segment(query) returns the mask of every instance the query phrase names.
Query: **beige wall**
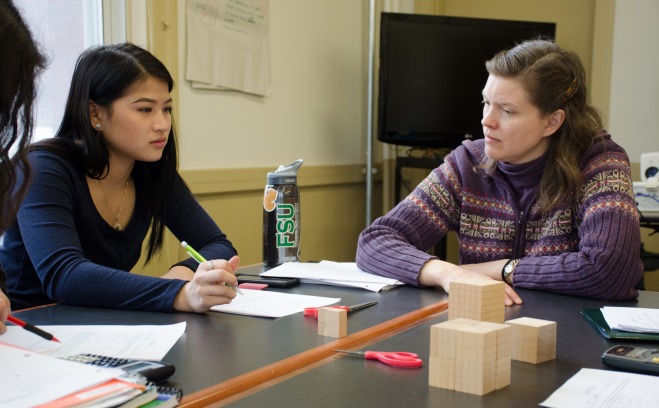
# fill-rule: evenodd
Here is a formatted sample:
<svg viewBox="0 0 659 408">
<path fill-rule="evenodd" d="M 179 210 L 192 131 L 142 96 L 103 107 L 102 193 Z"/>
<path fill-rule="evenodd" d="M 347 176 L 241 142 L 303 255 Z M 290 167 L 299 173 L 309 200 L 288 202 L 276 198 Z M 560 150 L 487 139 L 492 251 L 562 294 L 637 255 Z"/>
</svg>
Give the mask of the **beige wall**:
<svg viewBox="0 0 659 408">
<path fill-rule="evenodd" d="M 617 0 L 615 4 L 615 14 L 611 71 L 610 126 L 610 130 L 615 137 L 623 141 L 622 145 L 627 151 L 632 161 L 639 162 L 641 153 L 659 151 L 659 67 L 659 6 L 659 0 Z M 636 179 L 640 179 L 640 174 L 636 173 Z"/>
<path fill-rule="evenodd" d="M 303 260 L 331 259 L 341 261 L 353 261 L 358 233 L 365 227 L 365 165 L 368 15 L 368 2 L 349 0 L 270 0 L 270 33 L 272 93 L 268 98 L 232 92 L 194 90 L 185 80 L 186 49 L 186 0 L 164 0 L 152 3 L 151 48 L 165 63 L 176 77 L 175 116 L 179 137 L 181 173 L 201 202 L 238 249 L 243 265 L 262 262 L 262 197 L 266 173 L 299 158 L 306 160 L 299 173 L 302 218 L 301 244 Z M 145 273 L 159 275 L 184 254 L 173 237 L 168 237 L 167 248 L 159 260 L 146 268 Z M 379 214 L 379 181 L 375 178 L 376 210 Z"/>
<path fill-rule="evenodd" d="M 614 3 L 614 11 L 611 64 L 609 68 L 611 85 L 609 107 L 610 114 L 609 129 L 613 136 L 627 151 L 632 162 L 632 173 L 635 180 L 640 180 L 640 153 L 659 151 L 659 139 L 657 132 L 659 124 L 659 54 L 655 51 L 659 50 L 659 3 L 655 0 L 608 0 Z M 659 254 L 659 234 L 650 235 L 653 229 L 641 228 L 641 234 L 645 249 Z M 646 289 L 659 291 L 659 271 L 646 272 Z"/>
<path fill-rule="evenodd" d="M 365 226 L 365 201 L 363 165 L 343 165 L 339 166 L 311 166 L 301 171 L 298 180 L 300 191 L 301 219 L 301 261 L 315 260 L 354 261 L 358 235 Z M 200 202 L 227 235 L 239 252 L 243 266 L 262 262 L 262 205 L 265 175 L 272 168 L 251 168 L 247 169 L 227 169 L 181 170 L 182 175 Z M 160 257 L 143 268 L 143 260 L 136 265 L 135 272 L 158 276 L 185 256 L 180 244 L 171 234 L 167 234 L 164 251 Z M 380 197 L 380 180 L 375 176 L 374 195 Z"/>
<path fill-rule="evenodd" d="M 178 0 L 179 27 L 178 36 L 179 55 L 178 66 L 181 165 L 182 169 L 274 167 L 303 157 L 306 166 L 364 163 L 366 119 L 366 90 L 368 2 L 349 0 L 270 0 L 271 96 L 263 97 L 234 92 L 195 90 L 184 80 L 187 48 L 185 30 L 185 1 Z"/>
</svg>

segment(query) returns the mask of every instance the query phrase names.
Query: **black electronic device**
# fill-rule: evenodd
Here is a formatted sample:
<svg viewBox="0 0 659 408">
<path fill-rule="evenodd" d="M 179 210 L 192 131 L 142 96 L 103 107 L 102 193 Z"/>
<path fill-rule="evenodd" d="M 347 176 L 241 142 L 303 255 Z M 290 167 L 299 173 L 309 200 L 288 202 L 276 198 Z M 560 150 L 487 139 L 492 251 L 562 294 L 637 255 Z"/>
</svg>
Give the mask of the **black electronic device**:
<svg viewBox="0 0 659 408">
<path fill-rule="evenodd" d="M 377 138 L 382 142 L 399 145 L 439 148 L 455 148 L 464 140 L 482 138 L 482 91 L 488 76 L 484 63 L 497 53 L 527 39 L 538 38 L 555 38 L 556 23 L 453 17 L 445 16 L 397 13 L 381 13 Z"/>
<path fill-rule="evenodd" d="M 294 286 L 299 283 L 299 278 L 272 277 L 266 277 L 257 275 L 237 274 L 236 277 L 239 283 L 249 283 L 266 284 L 270 287 L 279 288 L 284 288 Z"/>
<path fill-rule="evenodd" d="M 609 349 L 603 353 L 602 358 L 603 363 L 614 368 L 622 370 L 659 375 L 659 348 L 648 348 L 625 345 L 618 345 Z"/>
<path fill-rule="evenodd" d="M 167 363 L 153 361 L 118 358 L 94 354 L 78 354 L 70 356 L 60 357 L 63 359 L 101 367 L 115 368 L 119 368 L 129 373 L 133 373 L 143 375 L 147 380 L 157 384 L 166 380 L 174 374 L 175 370 L 175 366 Z"/>
</svg>

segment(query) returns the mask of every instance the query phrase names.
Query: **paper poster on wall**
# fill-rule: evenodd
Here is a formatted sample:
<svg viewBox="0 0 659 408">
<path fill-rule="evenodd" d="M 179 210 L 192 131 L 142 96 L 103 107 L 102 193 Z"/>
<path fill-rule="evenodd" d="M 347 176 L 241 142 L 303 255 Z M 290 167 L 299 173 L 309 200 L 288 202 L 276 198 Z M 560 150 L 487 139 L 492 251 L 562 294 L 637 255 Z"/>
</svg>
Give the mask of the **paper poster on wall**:
<svg viewBox="0 0 659 408">
<path fill-rule="evenodd" d="M 194 88 L 230 90 L 265 96 L 270 94 L 269 6 L 267 0 L 187 0 L 187 57 L 186 80 L 191 81 Z"/>
</svg>

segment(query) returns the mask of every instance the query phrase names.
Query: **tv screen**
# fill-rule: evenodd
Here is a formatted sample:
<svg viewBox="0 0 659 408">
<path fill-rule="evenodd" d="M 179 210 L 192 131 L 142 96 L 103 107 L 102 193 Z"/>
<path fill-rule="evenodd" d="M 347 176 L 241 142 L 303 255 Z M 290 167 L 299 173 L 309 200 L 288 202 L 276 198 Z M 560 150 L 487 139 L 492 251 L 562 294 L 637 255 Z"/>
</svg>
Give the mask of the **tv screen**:
<svg viewBox="0 0 659 408">
<path fill-rule="evenodd" d="M 455 148 L 465 139 L 483 138 L 481 123 L 482 113 L 482 91 L 488 76 L 484 63 L 501 50 L 509 48 L 522 41 L 540 36 L 553 39 L 555 35 L 555 24 L 551 23 L 469 18 L 397 13 L 381 13 L 378 113 L 377 139 L 383 142 L 398 145 L 438 148 Z"/>
</svg>

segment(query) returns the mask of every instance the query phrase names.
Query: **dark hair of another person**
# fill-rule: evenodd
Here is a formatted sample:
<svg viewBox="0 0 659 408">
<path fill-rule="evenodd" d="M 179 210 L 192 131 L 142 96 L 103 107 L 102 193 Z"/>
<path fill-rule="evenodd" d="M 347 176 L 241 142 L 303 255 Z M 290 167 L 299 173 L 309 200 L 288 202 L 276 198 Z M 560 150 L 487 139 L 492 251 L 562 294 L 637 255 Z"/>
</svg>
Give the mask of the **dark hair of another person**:
<svg viewBox="0 0 659 408">
<path fill-rule="evenodd" d="M 106 178 L 109 167 L 109 154 L 102 134 L 93 128 L 90 117 L 90 101 L 110 111 L 113 102 L 131 92 L 134 87 L 144 82 L 151 77 L 166 83 L 170 92 L 173 88 L 173 80 L 167 69 L 157 58 L 147 51 L 133 44 L 124 43 L 113 45 L 92 47 L 82 53 L 78 59 L 74 72 L 62 122 L 53 140 L 42 145 L 51 148 L 68 149 L 72 157 L 91 179 L 101 179 Z M 165 225 L 165 203 L 174 181 L 177 177 L 177 148 L 173 123 L 161 159 L 155 162 L 136 161 L 132 173 L 135 184 L 141 187 L 146 198 L 148 214 L 151 220 L 151 230 L 148 242 L 146 263 L 162 248 Z"/>
<path fill-rule="evenodd" d="M 33 107 L 36 97 L 36 87 L 35 82 L 38 75 L 46 66 L 46 60 L 37 47 L 28 28 L 13 4 L 7 0 L 0 0 L 0 55 L 3 59 L 0 71 L 0 235 L 4 232 L 13 221 L 23 198 L 27 191 L 30 177 L 30 167 L 26 158 L 25 148 L 31 142 L 33 123 Z M 25 182 L 17 186 L 17 171 L 23 172 Z M 13 157 L 9 156 L 13 150 Z"/>
<path fill-rule="evenodd" d="M 579 164 L 584 154 L 601 136 L 603 128 L 602 120 L 597 110 L 587 102 L 586 79 L 585 71 L 580 59 L 576 53 L 561 48 L 551 40 L 535 39 L 520 43 L 511 49 L 500 52 L 485 64 L 490 75 L 517 80 L 525 89 L 533 105 L 539 109 L 541 114 L 546 115 L 561 109 L 566 113 L 563 125 L 552 135 L 546 167 L 540 184 L 538 200 L 541 211 L 547 212 L 559 204 L 574 202 L 581 188 L 582 176 Z M 483 166 L 491 171 L 496 168 L 496 161 L 491 160 Z"/>
</svg>

